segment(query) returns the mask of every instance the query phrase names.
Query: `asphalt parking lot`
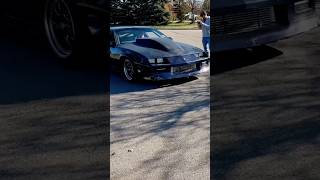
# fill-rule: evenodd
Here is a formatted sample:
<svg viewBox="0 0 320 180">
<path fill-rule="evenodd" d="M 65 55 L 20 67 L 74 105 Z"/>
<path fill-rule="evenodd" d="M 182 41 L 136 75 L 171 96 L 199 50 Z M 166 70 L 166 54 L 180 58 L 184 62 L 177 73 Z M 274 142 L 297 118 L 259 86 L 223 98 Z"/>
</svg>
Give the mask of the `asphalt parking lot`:
<svg viewBox="0 0 320 180">
<path fill-rule="evenodd" d="M 136 83 L 134 84 L 125 82 L 119 75 L 113 75 L 110 83 L 111 93 L 110 99 L 111 113 L 110 125 L 111 145 L 111 156 L 110 160 L 111 170 L 111 179 L 200 179 L 209 179 L 209 169 L 210 143 L 209 139 L 210 131 L 209 102 L 210 98 L 209 93 L 209 71 L 197 78 L 192 78 L 183 80 L 157 83 L 150 82 Z M 164 31 L 165 34 L 172 37 L 177 41 L 193 44 L 201 48 L 201 31 Z M 186 39 L 185 35 L 189 35 Z"/>
<path fill-rule="evenodd" d="M 212 119 L 211 133 L 213 179 L 229 179 L 246 180 L 250 179 L 273 180 L 320 179 L 320 87 L 319 83 L 320 77 L 320 27 L 306 33 L 252 51 L 242 50 L 225 53 L 215 54 L 213 73 L 211 80 L 211 113 Z"/>
</svg>

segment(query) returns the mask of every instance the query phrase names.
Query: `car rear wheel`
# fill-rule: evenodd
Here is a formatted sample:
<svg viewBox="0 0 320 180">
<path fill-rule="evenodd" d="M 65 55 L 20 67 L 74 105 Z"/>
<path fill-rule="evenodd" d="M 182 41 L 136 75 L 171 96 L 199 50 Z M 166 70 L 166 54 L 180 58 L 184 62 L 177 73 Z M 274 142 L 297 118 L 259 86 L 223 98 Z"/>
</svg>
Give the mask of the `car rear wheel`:
<svg viewBox="0 0 320 180">
<path fill-rule="evenodd" d="M 128 60 L 130 59 L 125 59 L 123 62 L 123 73 L 125 77 L 128 81 L 134 81 L 138 79 L 137 76 L 137 74 L 134 66 L 132 62 L 133 61 Z"/>
</svg>

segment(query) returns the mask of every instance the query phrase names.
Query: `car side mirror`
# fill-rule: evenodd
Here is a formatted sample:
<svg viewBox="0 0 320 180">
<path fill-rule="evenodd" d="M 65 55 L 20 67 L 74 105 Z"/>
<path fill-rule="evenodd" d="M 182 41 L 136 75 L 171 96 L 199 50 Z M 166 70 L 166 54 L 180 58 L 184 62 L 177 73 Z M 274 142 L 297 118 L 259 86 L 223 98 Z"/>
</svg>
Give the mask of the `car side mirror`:
<svg viewBox="0 0 320 180">
<path fill-rule="evenodd" d="M 172 37 L 167 37 L 172 40 L 174 39 Z"/>
</svg>

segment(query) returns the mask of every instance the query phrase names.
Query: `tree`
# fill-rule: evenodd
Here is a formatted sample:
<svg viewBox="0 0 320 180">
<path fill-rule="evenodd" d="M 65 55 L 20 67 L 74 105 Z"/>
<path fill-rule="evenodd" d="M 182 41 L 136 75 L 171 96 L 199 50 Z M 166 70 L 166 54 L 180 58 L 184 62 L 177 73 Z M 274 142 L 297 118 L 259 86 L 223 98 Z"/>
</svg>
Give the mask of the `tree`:
<svg viewBox="0 0 320 180">
<path fill-rule="evenodd" d="M 186 4 L 185 0 L 179 0 L 178 2 L 178 6 L 179 10 L 177 14 L 177 18 L 181 21 L 184 19 L 185 15 L 186 14 L 190 12 L 191 10 L 187 3 Z"/>
<path fill-rule="evenodd" d="M 186 0 L 187 5 L 189 6 L 191 10 L 192 16 L 194 16 L 196 9 L 197 10 L 198 10 L 201 4 L 201 0 Z M 195 19 L 194 17 L 191 19 L 193 21 L 190 23 L 193 23 Z"/>
<path fill-rule="evenodd" d="M 170 14 L 164 10 L 164 5 L 168 0 L 111 0 L 111 5 L 110 14 L 111 22 L 118 24 L 127 25 L 153 25 L 164 24 L 168 23 Z"/>
<path fill-rule="evenodd" d="M 204 0 L 203 4 L 202 5 L 202 9 L 209 12 L 210 10 L 210 0 Z"/>
</svg>

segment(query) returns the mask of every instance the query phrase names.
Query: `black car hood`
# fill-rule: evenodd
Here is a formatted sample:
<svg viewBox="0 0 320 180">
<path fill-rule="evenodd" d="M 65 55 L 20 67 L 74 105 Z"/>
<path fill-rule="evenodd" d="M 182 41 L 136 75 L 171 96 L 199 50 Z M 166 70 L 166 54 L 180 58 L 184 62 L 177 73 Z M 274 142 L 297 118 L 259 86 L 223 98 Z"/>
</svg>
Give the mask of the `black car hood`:
<svg viewBox="0 0 320 180">
<path fill-rule="evenodd" d="M 150 38 L 146 39 L 137 39 L 136 42 L 132 43 L 122 44 L 118 47 L 123 48 L 124 48 L 138 53 L 148 58 L 170 57 L 187 55 L 188 54 L 201 53 L 202 51 L 201 49 L 187 44 L 181 43 L 176 42 L 168 38 Z"/>
</svg>

